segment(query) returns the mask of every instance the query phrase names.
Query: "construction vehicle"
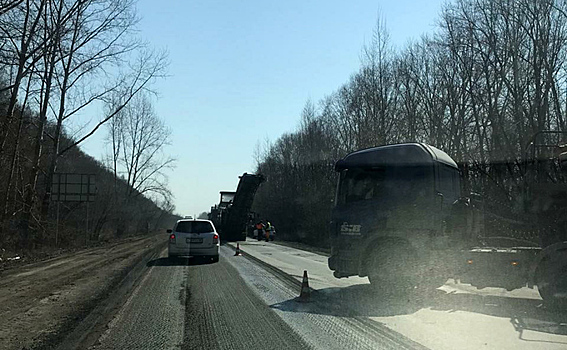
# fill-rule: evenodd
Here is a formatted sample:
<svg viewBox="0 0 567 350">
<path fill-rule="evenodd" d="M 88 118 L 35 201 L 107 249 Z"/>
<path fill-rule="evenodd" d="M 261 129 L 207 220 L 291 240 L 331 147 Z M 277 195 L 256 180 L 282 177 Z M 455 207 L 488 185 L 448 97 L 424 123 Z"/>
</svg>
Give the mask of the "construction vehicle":
<svg viewBox="0 0 567 350">
<path fill-rule="evenodd" d="M 255 228 L 256 222 L 260 221 L 260 217 L 259 213 L 251 211 L 248 215 L 247 228 L 247 236 L 251 238 L 256 238 L 254 235 Z"/>
<path fill-rule="evenodd" d="M 264 181 L 264 177 L 261 175 L 250 174 L 244 173 L 240 178 L 236 192 L 222 191 L 219 204 L 211 209 L 210 217 L 221 236 L 221 240 L 226 241 L 245 241 L 248 221 L 248 217 L 254 198 L 256 192 L 260 184 Z"/>
<path fill-rule="evenodd" d="M 410 143 L 376 147 L 350 153 L 336 163 L 335 170 L 340 173 L 331 224 L 332 248 L 328 264 L 336 278 L 352 276 L 367 276 L 373 285 L 398 291 L 406 291 L 425 286 L 440 286 L 450 278 L 479 287 L 500 287 L 508 289 L 537 286 L 541 297 L 548 302 L 562 301 L 567 295 L 567 242 L 565 210 L 567 206 L 567 188 L 561 177 L 551 181 L 542 174 L 542 170 L 567 159 L 567 152 L 556 143 L 552 146 L 538 140 L 537 134 L 526 149 L 533 154 L 524 161 L 524 181 L 514 202 L 516 215 L 499 215 L 495 207 L 500 204 L 487 201 L 477 194 L 462 195 L 459 166 L 443 151 L 423 143 Z M 542 149 L 555 149 L 553 157 Z M 495 233 L 496 227 L 507 228 Z"/>
<path fill-rule="evenodd" d="M 214 206 L 211 206 L 211 210 L 210 211 L 208 214 L 208 219 L 214 223 L 215 227 L 219 227 L 220 225 L 219 219 L 220 215 L 220 211 L 218 207 L 219 206 L 215 204 Z"/>
</svg>

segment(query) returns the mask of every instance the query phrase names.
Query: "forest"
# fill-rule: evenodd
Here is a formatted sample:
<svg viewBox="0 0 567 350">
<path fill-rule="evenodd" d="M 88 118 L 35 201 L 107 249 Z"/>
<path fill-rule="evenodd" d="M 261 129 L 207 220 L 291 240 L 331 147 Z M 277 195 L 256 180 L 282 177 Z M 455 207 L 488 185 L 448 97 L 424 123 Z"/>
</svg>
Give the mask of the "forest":
<svg viewBox="0 0 567 350">
<path fill-rule="evenodd" d="M 164 121 L 155 112 L 152 105 L 155 94 L 151 84 L 165 76 L 167 68 L 167 55 L 151 47 L 137 35 L 138 18 L 134 0 L 14 0 L 0 2 L 0 247 L 3 252 L 80 246 L 135 234 L 146 234 L 167 226 L 176 218 L 171 194 L 167 187 L 167 171 L 173 168 L 175 160 L 166 153 L 169 130 Z M 60 180 L 64 174 L 83 174 L 92 179 L 93 196 L 60 197 Z M 96 133 L 105 134 L 106 156 L 98 161 L 82 151 L 81 146 Z"/>
</svg>

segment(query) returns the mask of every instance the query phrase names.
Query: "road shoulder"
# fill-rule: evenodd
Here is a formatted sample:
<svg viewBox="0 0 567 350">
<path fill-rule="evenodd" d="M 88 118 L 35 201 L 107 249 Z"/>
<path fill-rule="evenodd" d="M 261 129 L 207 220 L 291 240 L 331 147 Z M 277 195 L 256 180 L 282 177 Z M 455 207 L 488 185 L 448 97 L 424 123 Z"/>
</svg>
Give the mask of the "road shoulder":
<svg viewBox="0 0 567 350">
<path fill-rule="evenodd" d="M 110 247 L 90 249 L 17 269 L 13 269 L 3 276 L 0 286 L 0 312 L 3 316 L 0 320 L 0 348 L 8 350 L 15 349 L 52 349 L 74 333 L 78 327 L 91 328 L 97 323 L 97 306 L 110 304 L 113 299 L 116 303 L 116 292 L 118 286 L 128 286 L 128 279 L 133 284 L 137 278 L 135 268 L 156 251 L 163 249 L 165 242 L 163 235 L 156 235 L 114 244 Z M 76 339 L 74 344 L 79 344 L 86 339 Z M 107 314 L 109 310 L 105 310 L 98 315 Z"/>
</svg>

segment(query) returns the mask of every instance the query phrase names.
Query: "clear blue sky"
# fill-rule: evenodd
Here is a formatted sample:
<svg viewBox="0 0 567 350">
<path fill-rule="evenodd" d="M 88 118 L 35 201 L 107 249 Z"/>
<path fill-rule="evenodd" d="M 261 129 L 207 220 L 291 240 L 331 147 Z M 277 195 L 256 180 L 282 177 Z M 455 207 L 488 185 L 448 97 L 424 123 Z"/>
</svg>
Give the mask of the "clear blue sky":
<svg viewBox="0 0 567 350">
<path fill-rule="evenodd" d="M 283 133 L 293 131 L 298 124 L 301 111 L 307 100 L 317 101 L 336 90 L 360 67 L 360 53 L 364 43 L 369 41 L 379 15 L 385 19 L 393 45 L 398 48 L 426 33 L 433 32 L 443 1 L 427 0 L 368 1 L 364 0 L 338 1 L 322 0 L 310 1 L 228 0 L 172 1 L 139 0 L 138 11 L 142 18 L 140 35 L 155 47 L 168 49 L 170 77 L 154 85 L 161 95 L 154 108 L 173 131 L 169 152 L 178 159 L 176 170 L 169 174 L 169 185 L 175 197 L 176 212 L 182 215 L 191 215 L 206 211 L 219 200 L 219 190 L 236 190 L 239 174 L 254 171 L 253 155 L 256 144 L 267 138 L 274 141 Z M 84 145 L 84 151 L 100 159 L 105 130 Z"/>
</svg>

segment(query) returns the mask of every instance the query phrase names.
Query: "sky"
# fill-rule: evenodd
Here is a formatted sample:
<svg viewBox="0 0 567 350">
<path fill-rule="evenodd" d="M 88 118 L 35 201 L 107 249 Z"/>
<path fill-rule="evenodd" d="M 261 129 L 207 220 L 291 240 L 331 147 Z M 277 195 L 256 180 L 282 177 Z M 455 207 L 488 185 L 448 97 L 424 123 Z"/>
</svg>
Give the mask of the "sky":
<svg viewBox="0 0 567 350">
<path fill-rule="evenodd" d="M 153 107 L 172 131 L 167 152 L 177 159 L 175 170 L 168 172 L 169 187 L 173 194 L 177 215 L 197 215 L 219 202 L 219 191 L 234 191 L 238 183 L 238 176 L 255 170 L 254 153 L 257 145 L 276 140 L 282 134 L 296 130 L 302 109 L 309 99 L 315 103 L 339 88 L 359 69 L 362 47 L 370 40 L 378 18 L 384 18 L 394 48 L 402 49 L 410 40 L 418 40 L 422 34 L 433 32 L 444 1 L 431 0 L 352 0 L 348 1 L 328 0 L 279 1 L 261 0 L 203 0 L 171 1 L 139 0 L 137 7 L 141 18 L 139 35 L 157 49 L 167 50 L 169 57 L 168 77 L 156 82 L 152 87 L 160 94 Z M 105 134 L 101 131 L 83 145 L 83 151 L 102 161 Z"/>
</svg>

